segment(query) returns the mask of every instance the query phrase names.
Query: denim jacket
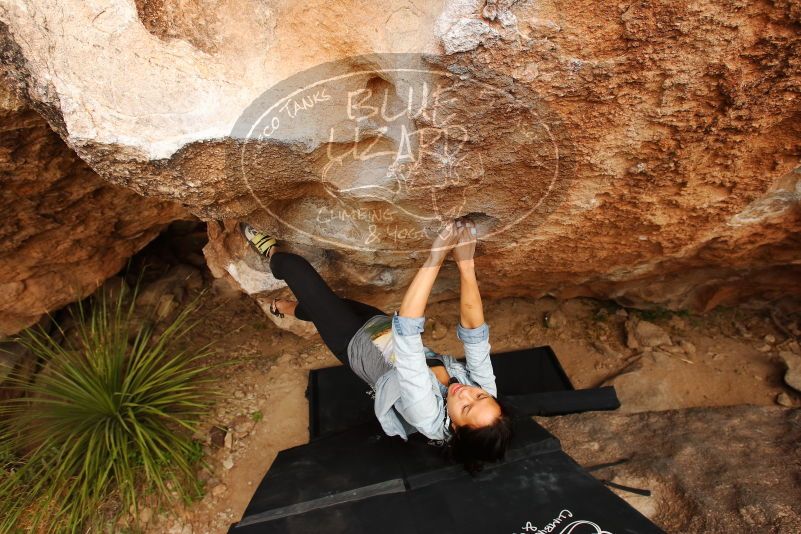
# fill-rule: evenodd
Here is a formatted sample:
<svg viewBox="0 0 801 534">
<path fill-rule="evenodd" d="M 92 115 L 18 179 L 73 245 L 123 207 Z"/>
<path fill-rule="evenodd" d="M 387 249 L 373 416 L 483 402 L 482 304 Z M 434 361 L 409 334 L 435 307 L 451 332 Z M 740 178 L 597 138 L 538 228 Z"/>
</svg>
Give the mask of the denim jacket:
<svg viewBox="0 0 801 534">
<path fill-rule="evenodd" d="M 385 433 L 390 436 L 398 435 L 407 440 L 409 434 L 418 431 L 432 440 L 447 441 L 452 436 L 449 430 L 450 420 L 447 416 L 446 402 L 440 389 L 440 383 L 426 363 L 426 355 L 433 355 L 432 351 L 423 345 L 421 334 L 424 330 L 425 317 L 410 318 L 399 316 L 396 310 L 392 318 L 392 327 L 395 356 L 394 367 L 379 377 L 375 385 L 375 413 Z M 478 327 L 469 329 L 457 324 L 456 336 L 464 343 L 466 365 L 451 356 L 443 354 L 437 355 L 443 362 L 449 375 L 463 384 L 479 386 L 493 396 L 497 396 L 496 382 L 490 358 L 489 327 L 486 322 Z"/>
</svg>

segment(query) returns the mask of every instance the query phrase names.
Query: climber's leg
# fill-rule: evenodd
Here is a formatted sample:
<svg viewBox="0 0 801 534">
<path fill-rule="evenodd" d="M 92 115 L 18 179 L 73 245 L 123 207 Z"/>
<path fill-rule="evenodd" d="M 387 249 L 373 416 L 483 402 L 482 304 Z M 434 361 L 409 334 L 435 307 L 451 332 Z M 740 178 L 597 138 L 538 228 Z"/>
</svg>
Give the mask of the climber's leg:
<svg viewBox="0 0 801 534">
<path fill-rule="evenodd" d="M 322 339 L 334 355 L 345 365 L 349 365 L 347 357 L 347 346 L 351 338 L 364 323 L 365 319 L 354 311 L 350 303 L 336 295 L 308 261 L 297 254 L 275 250 L 270 259 L 270 267 L 274 276 L 286 282 L 299 302 L 295 312 L 299 319 L 313 321 Z"/>
<path fill-rule="evenodd" d="M 360 316 L 363 320 L 365 322 L 372 317 L 376 315 L 387 315 L 385 312 L 371 305 L 358 301 L 346 298 L 343 299 L 349 304 L 356 314 Z"/>
<path fill-rule="evenodd" d="M 365 322 L 372 317 L 376 315 L 386 315 L 386 313 L 375 307 L 358 301 L 346 298 L 341 298 L 350 305 L 354 312 L 362 318 Z M 303 306 L 297 301 L 292 315 L 297 319 L 305 321 L 311 321 L 311 318 Z"/>
<path fill-rule="evenodd" d="M 278 298 L 276 301 L 276 308 L 281 312 L 292 316 L 301 321 L 312 322 L 311 317 L 302 305 L 297 301 Z M 291 303 L 289 304 L 283 304 L 285 303 Z"/>
</svg>

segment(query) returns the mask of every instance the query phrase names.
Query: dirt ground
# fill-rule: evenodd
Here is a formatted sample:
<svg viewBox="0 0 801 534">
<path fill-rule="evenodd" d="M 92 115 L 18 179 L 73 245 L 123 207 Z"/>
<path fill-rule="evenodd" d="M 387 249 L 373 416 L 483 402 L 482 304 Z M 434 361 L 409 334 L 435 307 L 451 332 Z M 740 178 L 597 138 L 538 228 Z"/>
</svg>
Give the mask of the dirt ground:
<svg viewBox="0 0 801 534">
<path fill-rule="evenodd" d="M 615 376 L 632 361 L 636 361 L 632 388 L 627 382 L 615 382 L 625 411 L 742 404 L 773 405 L 781 392 L 797 406 L 801 398 L 783 383 L 784 367 L 777 355 L 786 337 L 767 313 L 737 308 L 718 311 L 705 316 L 625 310 L 611 303 L 580 298 L 560 303 L 552 299 L 531 300 L 514 298 L 484 302 L 493 352 L 550 344 L 576 388 L 594 387 Z M 305 391 L 309 369 L 340 365 L 317 337 L 307 340 L 277 328 L 250 297 L 210 292 L 204 296 L 200 313 L 204 316 L 195 336 L 199 344 L 216 339 L 216 357 L 232 364 L 219 370 L 222 399 L 204 425 L 207 458 L 213 470 L 201 472 L 208 492 L 202 501 L 178 511 L 178 520 L 164 513 L 153 515 L 147 531 L 178 533 L 221 533 L 240 518 L 256 487 L 280 450 L 308 442 L 308 407 Z M 440 352 L 462 357 L 461 344 L 455 336 L 459 304 L 455 301 L 429 305 L 424 343 Z M 631 350 L 626 345 L 626 319 L 637 315 L 662 327 L 672 340 L 672 352 Z M 639 387 L 651 390 L 649 395 L 628 392 Z"/>
</svg>

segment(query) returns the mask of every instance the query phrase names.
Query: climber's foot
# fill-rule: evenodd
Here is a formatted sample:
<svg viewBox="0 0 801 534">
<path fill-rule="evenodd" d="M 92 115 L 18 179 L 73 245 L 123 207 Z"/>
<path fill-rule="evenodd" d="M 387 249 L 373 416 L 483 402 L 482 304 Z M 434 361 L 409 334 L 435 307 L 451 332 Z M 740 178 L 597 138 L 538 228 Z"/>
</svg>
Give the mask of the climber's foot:
<svg viewBox="0 0 801 534">
<path fill-rule="evenodd" d="M 274 300 L 274 307 L 278 312 L 286 315 L 295 316 L 295 310 L 299 302 L 292 300 L 279 298 Z"/>
<path fill-rule="evenodd" d="M 270 258 L 278 247 L 276 238 L 272 236 L 263 233 L 257 230 L 247 223 L 241 221 L 239 225 L 240 230 L 250 244 L 258 253 Z"/>
</svg>

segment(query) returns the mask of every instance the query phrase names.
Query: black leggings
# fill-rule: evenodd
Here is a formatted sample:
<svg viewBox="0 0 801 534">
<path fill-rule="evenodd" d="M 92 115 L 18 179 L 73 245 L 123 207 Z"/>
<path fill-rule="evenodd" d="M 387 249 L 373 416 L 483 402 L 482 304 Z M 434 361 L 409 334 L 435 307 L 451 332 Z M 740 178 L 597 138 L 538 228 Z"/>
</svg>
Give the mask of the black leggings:
<svg viewBox="0 0 801 534">
<path fill-rule="evenodd" d="M 334 355 L 345 365 L 350 367 L 347 355 L 347 347 L 352 337 L 367 320 L 376 315 L 385 314 L 380 309 L 354 300 L 342 298 L 335 294 L 314 268 L 305 258 L 290 252 L 275 251 L 270 260 L 270 267 L 273 275 L 278 279 L 284 280 L 292 291 L 298 302 L 294 315 L 301 320 L 313 322 L 324 342 Z"/>
</svg>

